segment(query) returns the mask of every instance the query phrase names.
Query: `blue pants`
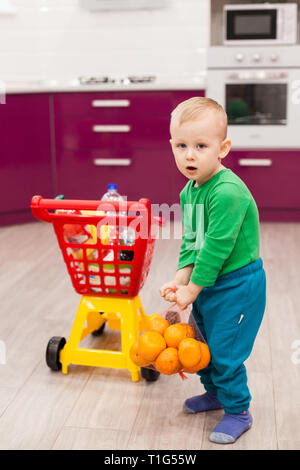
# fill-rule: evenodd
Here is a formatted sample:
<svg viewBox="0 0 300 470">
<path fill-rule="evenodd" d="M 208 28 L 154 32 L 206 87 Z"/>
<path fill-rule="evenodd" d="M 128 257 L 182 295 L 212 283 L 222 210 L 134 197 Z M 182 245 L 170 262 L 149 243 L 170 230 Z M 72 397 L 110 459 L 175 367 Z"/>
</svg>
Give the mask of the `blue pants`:
<svg viewBox="0 0 300 470">
<path fill-rule="evenodd" d="M 251 396 L 247 384 L 247 377 L 244 362 L 250 354 L 263 317 L 266 303 L 266 279 L 261 258 L 256 261 L 235 271 L 219 276 L 214 286 L 203 288 L 193 304 L 193 315 L 200 330 L 208 344 L 211 354 L 211 362 L 206 368 L 199 371 L 200 379 L 206 390 L 210 392 L 217 392 L 219 401 L 223 404 L 226 413 L 239 413 L 248 409 Z"/>
</svg>

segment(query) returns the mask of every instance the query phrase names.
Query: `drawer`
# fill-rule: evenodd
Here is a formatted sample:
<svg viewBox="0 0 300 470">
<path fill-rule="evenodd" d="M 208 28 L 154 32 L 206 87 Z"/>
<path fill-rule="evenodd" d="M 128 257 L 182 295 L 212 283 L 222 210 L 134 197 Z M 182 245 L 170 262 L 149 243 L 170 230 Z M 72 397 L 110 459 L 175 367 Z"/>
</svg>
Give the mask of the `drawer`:
<svg viewBox="0 0 300 470">
<path fill-rule="evenodd" d="M 204 90 L 189 90 L 187 91 L 149 91 L 127 92 L 106 92 L 90 93 L 86 92 L 76 93 L 58 93 L 54 95 L 54 111 L 56 116 L 89 116 L 94 117 L 103 116 L 107 118 L 111 118 L 120 115 L 125 118 L 132 115 L 157 116 L 165 116 L 169 117 L 172 110 L 182 101 L 194 96 L 204 96 Z"/>
<path fill-rule="evenodd" d="M 300 150 L 282 150 L 278 151 L 270 150 L 256 150 L 242 151 L 234 150 L 228 155 L 224 161 L 224 165 L 233 170 L 245 183 L 253 195 L 259 208 L 289 208 L 291 209 L 300 208 L 299 174 L 300 162 Z"/>
<path fill-rule="evenodd" d="M 136 147 L 158 147 L 163 146 L 168 147 L 170 138 L 169 131 L 169 119 L 160 117 L 152 118 L 148 117 L 139 119 L 137 118 L 127 117 L 123 119 L 119 116 L 109 120 L 102 116 L 93 118 L 80 117 L 76 118 L 61 118 L 55 120 L 55 133 L 56 147 L 62 149 L 77 150 L 85 148 L 93 149 L 96 148 L 117 148 L 130 149 Z"/>
<path fill-rule="evenodd" d="M 99 116 L 103 115 L 109 117 L 117 113 L 121 113 L 127 116 L 133 114 L 155 116 L 163 114 L 169 115 L 172 108 L 172 92 L 151 92 L 110 92 L 88 93 L 89 92 L 54 94 L 54 110 L 56 115 L 73 116 Z"/>
<path fill-rule="evenodd" d="M 149 149 L 135 149 L 124 151 L 118 155 L 108 150 L 104 151 L 98 150 L 87 150 L 73 151 L 65 150 L 57 152 L 57 181 L 58 193 L 64 194 L 66 198 L 93 199 L 99 199 L 106 191 L 107 184 L 116 183 L 121 194 L 127 195 L 128 200 L 136 200 L 143 197 L 149 198 L 152 203 L 160 204 L 165 202 L 171 205 L 173 201 L 172 186 L 172 158 L 171 150 L 165 151 L 156 151 Z"/>
</svg>

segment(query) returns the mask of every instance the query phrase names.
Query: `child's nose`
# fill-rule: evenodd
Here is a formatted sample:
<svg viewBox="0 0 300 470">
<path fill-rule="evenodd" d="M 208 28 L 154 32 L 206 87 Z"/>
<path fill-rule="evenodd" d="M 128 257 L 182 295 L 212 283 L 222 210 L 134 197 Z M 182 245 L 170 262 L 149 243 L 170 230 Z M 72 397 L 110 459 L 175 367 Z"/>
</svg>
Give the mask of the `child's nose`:
<svg viewBox="0 0 300 470">
<path fill-rule="evenodd" d="M 194 158 L 194 152 L 192 148 L 187 148 L 186 157 L 189 160 L 193 160 Z"/>
</svg>

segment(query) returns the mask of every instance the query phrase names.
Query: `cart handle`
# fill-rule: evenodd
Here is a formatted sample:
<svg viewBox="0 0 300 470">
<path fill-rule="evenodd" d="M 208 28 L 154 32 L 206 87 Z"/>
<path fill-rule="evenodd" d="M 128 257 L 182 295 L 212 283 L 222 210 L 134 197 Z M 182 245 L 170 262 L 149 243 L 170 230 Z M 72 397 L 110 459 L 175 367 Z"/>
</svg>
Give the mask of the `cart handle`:
<svg viewBox="0 0 300 470">
<path fill-rule="evenodd" d="M 146 212 L 150 220 L 151 217 L 151 205 L 149 200 L 145 198 L 141 199 L 138 201 L 112 201 L 108 202 L 104 201 L 79 200 L 65 199 L 46 199 L 39 195 L 32 196 L 31 205 L 31 209 L 33 214 L 37 219 L 49 222 L 57 218 L 65 217 L 65 214 L 55 213 L 49 212 L 49 210 L 75 210 L 98 211 L 107 211 L 112 210 L 112 204 L 117 212 L 127 212 L 131 210 L 138 212 Z M 152 220 L 160 226 L 164 225 L 165 219 L 161 217 L 153 217 Z M 72 217 L 77 217 L 74 213 Z"/>
</svg>

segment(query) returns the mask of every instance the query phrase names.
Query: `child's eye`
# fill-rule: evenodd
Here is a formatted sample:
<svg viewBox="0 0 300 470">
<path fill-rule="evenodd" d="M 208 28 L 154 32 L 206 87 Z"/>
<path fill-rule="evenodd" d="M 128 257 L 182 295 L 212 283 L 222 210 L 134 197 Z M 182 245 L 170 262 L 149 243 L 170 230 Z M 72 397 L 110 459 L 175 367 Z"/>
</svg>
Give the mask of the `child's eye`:
<svg viewBox="0 0 300 470">
<path fill-rule="evenodd" d="M 205 144 L 198 144 L 197 147 L 200 148 L 205 148 L 206 147 Z"/>
<path fill-rule="evenodd" d="M 185 144 L 181 143 L 176 145 L 178 146 L 177 147 L 182 149 L 183 148 L 187 147 L 186 146 Z"/>
</svg>

